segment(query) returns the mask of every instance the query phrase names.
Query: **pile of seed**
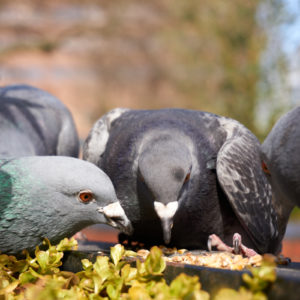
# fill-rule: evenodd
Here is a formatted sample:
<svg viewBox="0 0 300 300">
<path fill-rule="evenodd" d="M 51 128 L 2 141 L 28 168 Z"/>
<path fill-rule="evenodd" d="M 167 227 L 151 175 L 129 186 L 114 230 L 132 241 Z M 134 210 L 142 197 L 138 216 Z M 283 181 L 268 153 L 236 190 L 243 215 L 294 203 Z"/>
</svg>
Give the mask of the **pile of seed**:
<svg viewBox="0 0 300 300">
<path fill-rule="evenodd" d="M 208 252 L 204 251 L 199 254 L 194 254 L 183 249 L 179 250 L 167 248 L 161 248 L 164 254 L 164 258 L 166 262 L 187 264 L 201 266 L 234 270 L 242 270 L 245 268 L 253 266 L 260 266 L 262 261 L 262 255 L 257 255 L 250 257 L 244 257 L 241 255 L 237 255 L 227 252 Z M 136 253 L 142 258 L 146 258 L 149 252 L 148 250 L 142 249 Z"/>
</svg>

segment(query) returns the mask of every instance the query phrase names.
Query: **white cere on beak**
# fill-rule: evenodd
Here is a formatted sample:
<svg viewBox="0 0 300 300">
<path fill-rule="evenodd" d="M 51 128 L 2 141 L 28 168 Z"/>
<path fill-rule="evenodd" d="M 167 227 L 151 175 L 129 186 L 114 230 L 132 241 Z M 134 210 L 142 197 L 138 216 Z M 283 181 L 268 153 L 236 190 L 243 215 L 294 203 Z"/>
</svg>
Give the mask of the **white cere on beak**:
<svg viewBox="0 0 300 300">
<path fill-rule="evenodd" d="M 174 201 L 170 202 L 166 205 L 163 204 L 163 203 L 156 201 L 154 201 L 154 207 L 156 212 L 160 219 L 172 219 L 174 216 L 178 208 L 178 201 Z"/>
<path fill-rule="evenodd" d="M 178 206 L 178 202 L 176 201 L 170 202 L 166 205 L 160 202 L 155 201 L 154 203 L 154 207 L 157 214 L 161 220 L 162 224 L 163 234 L 163 236 L 165 244 L 169 244 L 171 240 L 171 230 L 173 226 L 173 218 L 177 210 Z"/>
<path fill-rule="evenodd" d="M 109 225 L 119 229 L 123 232 L 129 235 L 132 234 L 133 230 L 131 223 L 127 217 L 125 213 L 125 212 L 121 206 L 119 201 L 116 201 L 104 207 L 98 207 L 98 212 L 103 213 L 107 219 L 108 226 Z"/>
<path fill-rule="evenodd" d="M 116 201 L 102 208 L 103 210 L 103 212 L 108 218 L 121 217 L 125 215 L 125 213 L 119 202 L 120 201 Z"/>
</svg>

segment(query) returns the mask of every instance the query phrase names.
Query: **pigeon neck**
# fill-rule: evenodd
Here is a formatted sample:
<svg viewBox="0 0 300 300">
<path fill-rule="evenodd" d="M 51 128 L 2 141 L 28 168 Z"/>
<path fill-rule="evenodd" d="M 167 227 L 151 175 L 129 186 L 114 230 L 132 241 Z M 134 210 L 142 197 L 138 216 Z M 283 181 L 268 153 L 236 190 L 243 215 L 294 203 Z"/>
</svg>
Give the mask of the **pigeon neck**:
<svg viewBox="0 0 300 300">
<path fill-rule="evenodd" d="M 295 204 L 290 202 L 289 199 L 282 196 L 278 193 L 277 192 L 274 196 L 273 194 L 273 199 L 275 206 L 275 207 L 277 214 L 279 226 L 282 235 L 284 235 L 288 221 L 290 215 L 292 210 L 295 206 Z"/>
</svg>

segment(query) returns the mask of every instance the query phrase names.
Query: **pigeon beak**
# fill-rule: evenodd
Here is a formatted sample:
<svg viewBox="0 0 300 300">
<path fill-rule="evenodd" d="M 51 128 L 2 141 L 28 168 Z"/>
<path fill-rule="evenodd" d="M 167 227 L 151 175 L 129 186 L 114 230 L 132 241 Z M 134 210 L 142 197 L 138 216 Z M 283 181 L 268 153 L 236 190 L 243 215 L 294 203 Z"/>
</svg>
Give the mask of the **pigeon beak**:
<svg viewBox="0 0 300 300">
<path fill-rule="evenodd" d="M 171 230 L 173 226 L 173 222 L 172 219 L 168 218 L 166 218 L 161 220 L 162 224 L 163 232 L 164 243 L 167 244 L 169 244 L 171 240 Z"/>
<path fill-rule="evenodd" d="M 156 201 L 154 203 L 154 208 L 162 223 L 163 233 L 164 240 L 165 244 L 169 244 L 171 240 L 171 232 L 173 225 L 173 218 L 177 210 L 178 206 L 178 202 L 176 201 L 170 202 L 166 205 L 160 202 Z"/>
<path fill-rule="evenodd" d="M 97 208 L 98 212 L 103 213 L 107 220 L 107 224 L 113 227 L 118 229 L 128 235 L 130 235 L 133 233 L 133 229 L 132 225 L 130 221 L 127 217 L 122 207 L 121 206 L 119 201 L 116 201 L 104 207 L 101 207 Z"/>
</svg>

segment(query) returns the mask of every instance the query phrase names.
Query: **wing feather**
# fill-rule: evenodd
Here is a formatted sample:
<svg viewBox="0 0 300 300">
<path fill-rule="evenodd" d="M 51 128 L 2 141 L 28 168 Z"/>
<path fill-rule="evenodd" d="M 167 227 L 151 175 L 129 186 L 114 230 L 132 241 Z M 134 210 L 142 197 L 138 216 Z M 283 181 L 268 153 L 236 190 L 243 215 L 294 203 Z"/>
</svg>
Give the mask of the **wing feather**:
<svg viewBox="0 0 300 300">
<path fill-rule="evenodd" d="M 105 151 L 108 139 L 109 139 L 109 134 L 112 122 L 119 118 L 123 113 L 129 110 L 124 108 L 117 108 L 110 111 L 99 119 L 94 125 L 90 131 L 88 136 L 84 143 L 83 148 L 83 159 L 93 163 L 99 166 L 101 162 L 101 156 Z"/>
<path fill-rule="evenodd" d="M 218 179 L 232 206 L 237 216 L 247 232 L 260 252 L 264 253 L 270 251 L 269 247 L 278 238 L 277 219 L 275 211 L 272 202 L 272 195 L 271 188 L 262 170 L 259 153 L 260 144 L 254 135 L 247 129 L 235 121 L 226 120 L 224 128 L 227 132 L 227 138 L 220 150 L 217 157 L 217 173 Z"/>
</svg>

